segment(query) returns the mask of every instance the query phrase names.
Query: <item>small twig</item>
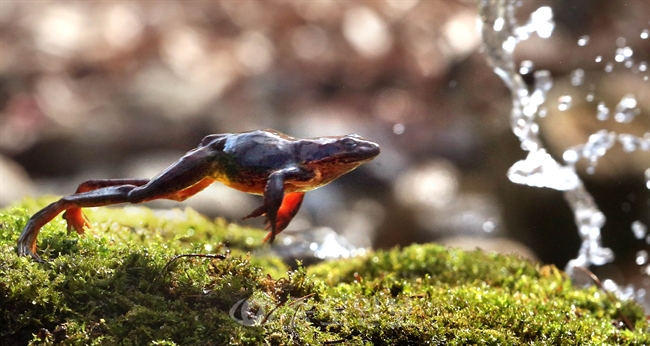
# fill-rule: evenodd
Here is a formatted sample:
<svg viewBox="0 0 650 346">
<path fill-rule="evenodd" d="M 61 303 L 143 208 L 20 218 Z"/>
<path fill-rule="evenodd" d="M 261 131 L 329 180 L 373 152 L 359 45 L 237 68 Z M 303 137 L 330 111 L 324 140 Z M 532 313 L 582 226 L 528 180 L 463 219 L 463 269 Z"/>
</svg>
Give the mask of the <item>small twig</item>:
<svg viewBox="0 0 650 346">
<path fill-rule="evenodd" d="M 616 299 L 610 291 L 606 290 L 597 276 L 587 268 L 580 266 L 573 267 L 580 270 L 589 276 L 594 282 L 607 296 L 613 304 L 616 307 Z M 634 331 L 635 330 L 633 325 L 622 312 L 617 306 L 616 309 L 621 319 L 630 331 Z"/>
<path fill-rule="evenodd" d="M 295 330 L 295 318 L 299 309 L 300 309 L 300 306 L 296 308 L 290 322 L 290 326 L 292 330 Z"/>
<path fill-rule="evenodd" d="M 290 303 L 289 306 L 291 306 L 295 304 L 311 297 L 315 295 L 317 293 L 311 293 L 302 297 L 298 298 Z"/>
</svg>

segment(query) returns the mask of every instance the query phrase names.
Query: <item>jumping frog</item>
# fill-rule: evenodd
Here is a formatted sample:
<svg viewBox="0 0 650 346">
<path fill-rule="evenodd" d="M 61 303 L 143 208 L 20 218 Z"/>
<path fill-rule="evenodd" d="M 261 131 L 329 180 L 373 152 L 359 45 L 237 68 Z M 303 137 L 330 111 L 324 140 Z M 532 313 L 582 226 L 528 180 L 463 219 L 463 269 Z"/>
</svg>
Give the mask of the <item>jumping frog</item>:
<svg viewBox="0 0 650 346">
<path fill-rule="evenodd" d="M 120 203 L 138 203 L 159 199 L 182 201 L 197 193 L 216 181 L 238 190 L 264 196 L 263 204 L 243 219 L 266 215 L 266 229 L 271 231 L 263 241 L 273 242 L 276 235 L 286 228 L 299 209 L 305 192 L 324 185 L 377 156 L 380 151 L 379 145 L 353 134 L 340 137 L 323 137 L 307 139 L 297 139 L 270 129 L 240 133 L 207 135 L 199 145 L 152 179 L 123 179 L 91 180 L 81 183 L 75 193 L 64 197 L 39 211 L 29 219 L 18 241 L 18 253 L 42 261 L 36 253 L 36 242 L 40 229 L 62 212 L 69 229 L 83 235 L 85 228 L 91 228 L 90 222 L 80 208 L 102 206 Z"/>
</svg>

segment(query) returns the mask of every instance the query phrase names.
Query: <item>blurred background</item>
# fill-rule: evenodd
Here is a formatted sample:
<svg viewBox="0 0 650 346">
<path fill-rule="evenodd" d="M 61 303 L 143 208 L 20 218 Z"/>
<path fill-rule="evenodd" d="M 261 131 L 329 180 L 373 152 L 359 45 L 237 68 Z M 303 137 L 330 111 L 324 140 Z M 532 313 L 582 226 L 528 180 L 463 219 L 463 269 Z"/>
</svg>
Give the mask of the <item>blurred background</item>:
<svg viewBox="0 0 650 346">
<path fill-rule="evenodd" d="M 513 251 L 562 268 L 581 246 L 572 214 L 559 191 L 515 185 L 505 177 L 509 166 L 526 156 L 510 129 L 510 94 L 485 61 L 477 28 L 477 9 L 474 1 L 339 1 L 331 0 L 283 2 L 249 1 L 109 1 L 83 2 L 2 0 L 0 6 L 0 206 L 6 206 L 26 196 L 70 194 L 83 180 L 113 178 L 149 178 L 196 146 L 206 134 L 273 128 L 298 138 L 356 133 L 381 144 L 381 156 L 325 187 L 307 194 L 301 210 L 289 229 L 300 230 L 329 226 L 355 246 L 380 248 L 434 241 L 458 246 Z M 555 81 L 545 117 L 541 121 L 541 135 L 557 160 L 568 147 L 586 142 L 589 135 L 601 129 L 644 136 L 650 129 L 650 85 L 646 63 L 650 54 L 650 2 L 642 0 L 575 0 L 535 1 L 523 1 L 518 13 L 524 23 L 532 11 L 544 5 L 552 7 L 556 26 L 550 39 L 531 38 L 516 47 L 524 76 L 532 84 L 532 70 L 549 69 Z M 649 239 L 636 237 L 631 228 L 650 225 L 650 195 L 643 172 L 650 166 L 650 150 L 628 153 L 615 147 L 600 160 L 591 175 L 581 162 L 579 172 L 607 218 L 603 231 L 603 245 L 614 249 L 617 261 L 600 269 L 600 273 L 619 282 L 649 286 L 647 258 L 640 260 L 638 253 L 650 250 Z M 184 203 L 156 202 L 157 207 L 191 206 L 208 216 L 237 221 L 260 204 L 261 199 L 216 184 Z M 596 118 L 598 102 L 605 102 L 612 110 L 628 92 L 636 95 L 638 113 L 627 122 Z M 617 49 L 627 48 L 633 54 L 618 62 Z M 563 96 L 571 96 L 570 108 Z M 251 224 L 261 226 L 261 218 Z"/>
</svg>

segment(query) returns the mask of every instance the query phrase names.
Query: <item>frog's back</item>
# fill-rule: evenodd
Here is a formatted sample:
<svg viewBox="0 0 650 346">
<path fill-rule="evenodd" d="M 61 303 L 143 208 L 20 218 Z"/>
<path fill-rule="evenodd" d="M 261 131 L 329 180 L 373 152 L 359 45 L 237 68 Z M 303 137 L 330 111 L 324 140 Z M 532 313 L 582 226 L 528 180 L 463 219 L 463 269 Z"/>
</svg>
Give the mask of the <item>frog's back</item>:
<svg viewBox="0 0 650 346">
<path fill-rule="evenodd" d="M 293 164 L 295 159 L 293 141 L 289 140 L 287 136 L 280 136 L 275 133 L 264 130 L 256 131 L 238 134 L 232 136 L 226 141 L 223 152 L 239 169 L 269 172 L 284 168 L 288 165 Z"/>
<path fill-rule="evenodd" d="M 229 186 L 245 192 L 261 194 L 270 174 L 295 163 L 296 158 L 294 153 L 293 138 L 274 131 L 266 130 L 259 130 L 250 132 L 231 134 L 224 138 L 223 148 L 217 156 L 217 168 L 212 177 Z"/>
</svg>

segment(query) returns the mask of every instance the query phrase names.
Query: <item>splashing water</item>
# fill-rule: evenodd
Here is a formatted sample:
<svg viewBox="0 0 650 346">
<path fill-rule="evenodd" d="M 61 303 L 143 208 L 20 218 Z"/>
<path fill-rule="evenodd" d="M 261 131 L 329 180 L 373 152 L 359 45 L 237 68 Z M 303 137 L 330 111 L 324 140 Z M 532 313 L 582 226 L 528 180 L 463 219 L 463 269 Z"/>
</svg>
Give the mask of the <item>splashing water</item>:
<svg viewBox="0 0 650 346">
<path fill-rule="evenodd" d="M 574 270 L 576 266 L 599 266 L 613 261 L 614 255 L 611 249 L 602 246 L 601 230 L 607 219 L 599 209 L 576 172 L 576 164 L 581 158 L 588 161 L 587 173 L 594 173 L 597 162 L 618 142 L 625 152 L 650 151 L 650 131 L 641 136 L 601 130 L 589 136 L 586 143 L 568 148 L 563 154 L 562 158 L 565 164 L 561 164 L 548 154 L 540 139 L 537 118 L 546 116 L 546 110 L 542 105 L 553 85 L 553 80 L 549 71 L 544 70 L 534 71 L 534 85 L 531 91 L 520 76 L 533 72 L 534 62 L 526 60 L 517 68 L 512 54 L 519 42 L 526 40 L 535 32 L 541 39 L 550 37 L 554 27 L 552 10 L 545 6 L 535 11 L 525 25 L 519 27 L 514 16 L 521 0 L 478 0 L 484 51 L 492 68 L 510 90 L 512 97 L 511 126 L 513 132 L 520 140 L 522 149 L 529 152 L 525 160 L 517 161 L 506 173 L 512 182 L 529 186 L 550 188 L 564 192 L 564 196 L 574 214 L 574 219 L 582 242 L 577 257 L 567 263 L 565 270 L 572 278 L 576 277 Z M 598 102 L 595 117 L 602 122 L 612 117 L 617 123 L 631 123 L 640 112 L 635 94 L 626 94 L 611 111 L 603 101 Z M 634 52 L 624 37 L 618 37 L 613 61 L 604 63 L 605 73 L 613 72 L 619 64 L 636 74 L 647 71 L 647 62 L 642 61 L 635 65 L 633 59 Z M 650 310 L 650 305 L 644 302 L 646 294 L 644 289 L 634 290 L 634 286 L 619 287 L 613 280 L 604 280 L 609 284 L 608 288 L 622 298 L 635 298 Z M 636 220 L 630 227 L 636 239 L 643 239 L 650 244 L 647 226 Z M 636 264 L 646 266 L 641 269 L 646 275 L 650 275 L 649 256 L 647 250 L 637 251 Z M 585 73 L 584 69 L 574 69 L 569 78 L 575 88 L 584 84 Z M 563 95 L 558 100 L 558 109 L 563 112 L 571 107 L 572 99 L 570 95 Z M 581 36 L 576 44 L 581 48 L 590 42 L 590 36 Z M 647 189 L 650 189 L 650 167 L 644 172 Z M 645 28 L 639 36 L 644 40 L 650 37 L 649 31 Z M 587 102 L 595 101 L 593 89 L 587 96 Z M 595 60 L 597 64 L 604 61 L 600 54 Z M 642 80 L 648 81 L 647 74 Z"/>
<path fill-rule="evenodd" d="M 602 247 L 600 231 L 606 220 L 605 216 L 598 208 L 593 198 L 585 188 L 573 165 L 580 157 L 597 157 L 603 156 L 616 138 L 614 133 L 599 133 L 583 146 L 570 149 L 565 154 L 565 159 L 569 164 L 563 165 L 554 160 L 546 151 L 538 135 L 539 127 L 536 121 L 540 108 L 553 84 L 552 78 L 549 71 L 542 70 L 534 72 L 535 82 L 533 90 L 529 90 L 518 71 L 512 53 L 517 43 L 529 38 L 531 33 L 536 33 L 542 38 L 549 38 L 554 28 L 552 10 L 548 7 L 542 7 L 533 13 L 530 20 L 523 26 L 518 26 L 515 17 L 518 0 L 479 0 L 479 8 L 484 49 L 489 62 L 498 76 L 502 79 L 511 92 L 512 98 L 511 125 L 513 132 L 520 139 L 522 149 L 530 152 L 525 160 L 515 163 L 508 172 L 509 179 L 516 183 L 539 187 L 545 187 L 563 191 L 566 199 L 574 213 L 574 217 L 582 242 L 578 256 L 567 264 L 566 271 L 572 276 L 574 266 L 601 265 L 613 261 L 613 253 L 610 249 Z M 581 84 L 584 75 L 584 71 L 575 73 L 574 84 Z M 564 107 L 570 107 L 570 99 L 564 99 Z M 587 44 L 588 38 L 581 41 L 582 45 Z"/>
<path fill-rule="evenodd" d="M 617 138 L 616 133 L 605 130 L 601 130 L 596 133 L 589 136 L 587 143 L 575 146 L 570 148 L 563 153 L 563 159 L 568 164 L 574 165 L 581 157 L 589 160 L 589 166 L 587 169 L 587 173 L 592 174 L 595 172 L 595 167 L 599 158 L 605 155 L 607 151 L 615 144 Z"/>
</svg>

